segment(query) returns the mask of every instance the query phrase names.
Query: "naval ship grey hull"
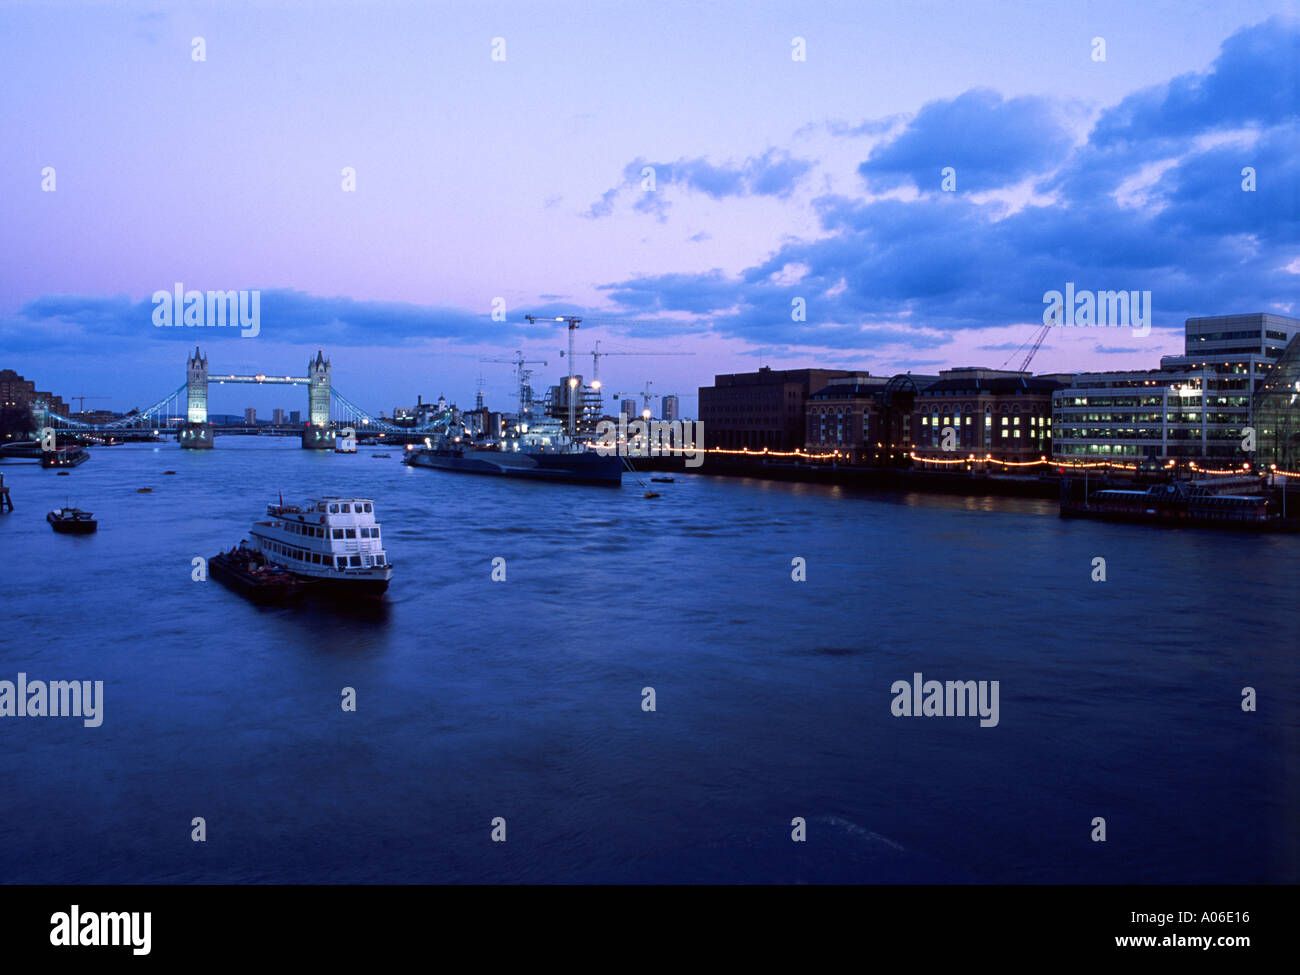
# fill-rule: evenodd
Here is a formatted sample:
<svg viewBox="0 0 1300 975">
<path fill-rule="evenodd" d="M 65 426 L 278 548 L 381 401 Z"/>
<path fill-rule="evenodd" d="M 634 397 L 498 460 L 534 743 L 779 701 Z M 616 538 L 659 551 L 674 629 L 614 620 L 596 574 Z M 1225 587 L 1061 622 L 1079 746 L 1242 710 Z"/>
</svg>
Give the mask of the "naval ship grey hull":
<svg viewBox="0 0 1300 975">
<path fill-rule="evenodd" d="M 409 453 L 402 461 L 407 465 L 454 472 L 501 476 L 531 480 L 611 486 L 621 486 L 622 460 L 616 455 L 602 456 L 592 451 L 577 453 L 536 453 L 523 451 L 461 450 L 422 448 Z"/>
</svg>

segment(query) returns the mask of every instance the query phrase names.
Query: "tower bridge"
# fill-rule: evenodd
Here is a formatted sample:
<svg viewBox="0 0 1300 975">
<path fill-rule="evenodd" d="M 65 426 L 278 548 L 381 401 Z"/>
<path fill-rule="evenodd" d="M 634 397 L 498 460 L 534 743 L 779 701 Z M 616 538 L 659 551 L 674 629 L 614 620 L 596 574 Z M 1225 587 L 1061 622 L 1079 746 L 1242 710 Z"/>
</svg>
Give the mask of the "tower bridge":
<svg viewBox="0 0 1300 975">
<path fill-rule="evenodd" d="M 305 449 L 333 450 L 337 431 L 351 430 L 353 436 L 367 432 L 406 434 L 423 434 L 448 431 L 449 427 L 460 422 L 459 411 L 451 406 L 420 427 L 400 426 L 379 418 L 354 404 L 332 386 L 330 360 L 324 357 L 322 349 L 308 363 L 306 376 L 259 374 L 250 375 L 209 373 L 207 357 L 197 347 L 187 360 L 186 383 L 148 408 L 105 424 L 89 424 L 48 411 L 42 402 L 34 403 L 32 412 L 39 431 L 49 428 L 81 433 L 123 432 L 144 427 L 166 427 L 174 424 L 180 446 L 187 449 L 211 449 L 217 429 L 208 419 L 208 391 L 211 384 L 245 384 L 307 387 L 308 409 L 307 422 L 301 427 L 302 445 Z M 183 408 L 183 419 L 176 415 Z"/>
</svg>

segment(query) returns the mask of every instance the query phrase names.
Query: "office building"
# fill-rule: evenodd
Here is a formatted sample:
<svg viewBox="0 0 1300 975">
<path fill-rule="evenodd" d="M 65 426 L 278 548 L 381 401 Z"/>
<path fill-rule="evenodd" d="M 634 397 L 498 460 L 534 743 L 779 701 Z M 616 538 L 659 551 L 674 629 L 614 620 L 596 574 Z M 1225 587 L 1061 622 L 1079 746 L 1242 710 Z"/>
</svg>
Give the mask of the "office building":
<svg viewBox="0 0 1300 975">
<path fill-rule="evenodd" d="M 1063 458 L 1138 460 L 1216 460 L 1234 464 L 1249 461 L 1269 463 L 1272 456 L 1289 456 L 1287 442 L 1291 405 L 1278 384 L 1291 368 L 1300 320 L 1266 313 L 1186 319 L 1184 354 L 1162 357 L 1159 369 L 1082 373 L 1053 396 L 1054 455 Z M 1268 458 L 1249 449 L 1248 428 L 1254 430 L 1257 447 L 1264 441 L 1254 415 L 1257 404 L 1263 411 L 1259 419 L 1268 422 Z"/>
<path fill-rule="evenodd" d="M 806 405 L 810 396 L 828 385 L 832 380 L 857 375 L 847 370 L 813 369 L 774 370 L 766 366 L 750 373 L 716 375 L 714 386 L 699 387 L 699 420 L 703 422 L 706 446 L 711 448 L 790 451 L 804 447 L 807 437 Z"/>
</svg>

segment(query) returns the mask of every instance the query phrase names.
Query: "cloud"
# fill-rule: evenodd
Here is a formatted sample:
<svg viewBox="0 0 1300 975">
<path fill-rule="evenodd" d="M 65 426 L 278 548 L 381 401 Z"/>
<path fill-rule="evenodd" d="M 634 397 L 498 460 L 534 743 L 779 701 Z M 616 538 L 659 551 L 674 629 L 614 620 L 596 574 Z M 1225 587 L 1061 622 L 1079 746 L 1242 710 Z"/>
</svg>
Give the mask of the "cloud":
<svg viewBox="0 0 1300 975">
<path fill-rule="evenodd" d="M 1156 330 L 1177 328 L 1189 316 L 1291 308 L 1300 253 L 1300 74 L 1295 68 L 1300 26 L 1275 19 L 1228 37 L 1209 71 L 1178 77 L 1102 111 L 1084 143 L 1075 147 L 1054 119 L 1058 108 L 1038 98 L 1005 99 L 983 88 L 925 106 L 896 137 L 873 150 L 860 168 L 869 185 L 913 181 L 937 187 L 939 166 L 950 164 L 958 169 L 958 193 L 929 192 L 907 199 L 826 194 L 812 201 L 820 226 L 815 238 L 789 240 L 763 260 L 737 272 L 663 273 L 607 283 L 601 287 L 611 300 L 636 313 L 681 312 L 705 318 L 718 332 L 762 345 L 782 342 L 834 348 L 867 348 L 889 342 L 929 349 L 965 329 L 1041 323 L 1044 293 L 1073 282 L 1078 290 L 1150 290 Z M 1038 179 L 1042 193 L 1013 210 L 1001 202 L 977 202 L 969 191 L 1019 183 Z M 1141 182 L 1154 161 L 1162 165 L 1136 203 L 1117 192 L 1125 183 Z M 1249 165 L 1257 172 L 1254 191 L 1243 190 L 1242 170 Z M 790 312 L 796 298 L 806 305 L 807 321 L 793 321 Z M 1234 85 L 1255 75 L 1248 89 L 1260 97 L 1243 99 Z M 710 183 L 717 194 L 735 187 L 735 179 Z M 1252 139 L 1219 138 L 1249 128 Z"/>
<path fill-rule="evenodd" d="M 488 312 L 477 314 L 463 309 L 313 295 L 290 289 L 270 289 L 261 291 L 259 338 L 269 342 L 339 346 L 408 346 L 441 339 L 468 343 L 481 340 L 490 328 L 493 341 L 523 337 L 526 326 L 516 322 L 492 322 Z M 121 351 L 121 345 L 164 341 L 199 342 L 241 341 L 238 328 L 199 326 L 156 327 L 152 322 L 153 299 L 133 300 L 126 294 L 108 297 L 57 295 L 40 297 L 22 306 L 15 317 L 0 320 L 0 344 L 10 350 L 62 349 L 84 353 L 105 350 Z"/>
<path fill-rule="evenodd" d="M 1047 98 L 1024 96 L 1006 100 L 993 90 L 982 88 L 969 90 L 953 99 L 928 102 L 899 134 L 875 147 L 858 169 L 873 188 L 887 188 L 908 183 L 923 191 L 939 191 L 942 168 L 952 166 L 956 171 L 958 187 L 966 191 L 983 191 L 1014 184 L 1051 166 L 1067 152 L 1073 140 L 1057 116 L 1056 106 Z"/>
<path fill-rule="evenodd" d="M 638 195 L 632 207 L 638 212 L 649 213 L 664 221 L 671 203 L 664 191 L 670 189 L 701 193 L 715 200 L 755 196 L 787 199 L 813 166 L 812 161 L 795 157 L 785 150 L 770 148 L 760 156 L 750 157 L 739 163 L 730 162 L 716 164 L 703 157 L 678 159 L 674 162 L 652 162 L 639 157 L 625 166 L 620 184 L 604 193 L 584 214 L 591 218 L 610 216 L 618 198 L 630 194 Z"/>
</svg>

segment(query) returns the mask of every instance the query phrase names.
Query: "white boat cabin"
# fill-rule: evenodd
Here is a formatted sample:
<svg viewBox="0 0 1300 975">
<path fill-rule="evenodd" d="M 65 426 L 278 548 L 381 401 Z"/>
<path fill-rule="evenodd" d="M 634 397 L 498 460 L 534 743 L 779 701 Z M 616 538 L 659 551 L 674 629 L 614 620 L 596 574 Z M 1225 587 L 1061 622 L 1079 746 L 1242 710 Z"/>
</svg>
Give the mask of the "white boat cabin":
<svg viewBox="0 0 1300 975">
<path fill-rule="evenodd" d="M 296 573 L 307 575 L 327 575 L 333 573 L 345 573 L 351 576 L 389 575 L 390 568 L 383 545 L 380 526 L 375 517 L 373 502 L 369 499 L 324 497 L 313 501 L 305 507 L 286 504 L 270 504 L 267 511 L 272 520 L 256 522 L 250 530 L 257 546 L 268 559 Z"/>
</svg>

